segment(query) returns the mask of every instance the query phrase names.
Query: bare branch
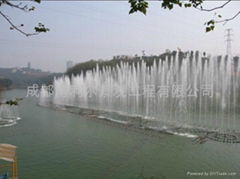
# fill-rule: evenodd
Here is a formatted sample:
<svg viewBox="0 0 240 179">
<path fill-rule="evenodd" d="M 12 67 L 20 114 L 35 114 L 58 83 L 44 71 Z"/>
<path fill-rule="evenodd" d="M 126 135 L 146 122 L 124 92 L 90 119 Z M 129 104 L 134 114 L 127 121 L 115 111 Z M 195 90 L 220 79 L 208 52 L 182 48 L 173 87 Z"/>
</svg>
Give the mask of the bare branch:
<svg viewBox="0 0 240 179">
<path fill-rule="evenodd" d="M 3 13 L 0 11 L 0 15 L 3 16 L 4 19 L 11 25 L 12 29 L 15 29 L 16 30 L 22 34 L 28 37 L 30 36 L 40 34 L 38 33 L 27 33 L 18 28 L 17 26 L 13 24 L 9 18 Z"/>
<path fill-rule="evenodd" d="M 215 23 L 224 23 L 224 25 L 229 21 L 233 20 L 234 19 L 238 16 L 240 15 L 240 11 L 236 13 L 233 17 L 226 19 L 218 21 L 215 21 Z"/>
<path fill-rule="evenodd" d="M 19 5 L 15 4 L 14 4 L 10 2 L 7 0 L 3 0 L 1 1 L 7 5 L 12 6 L 10 7 L 16 8 L 22 10 L 26 12 L 28 11 L 28 6 L 26 5 L 21 7 L 21 3 L 17 4 Z"/>
<path fill-rule="evenodd" d="M 197 9 L 203 11 L 207 11 L 208 12 L 212 11 L 223 8 L 233 0 L 228 0 L 228 1 L 223 4 L 223 5 L 210 9 L 205 9 L 201 7 L 202 8 L 194 7 Z"/>
</svg>

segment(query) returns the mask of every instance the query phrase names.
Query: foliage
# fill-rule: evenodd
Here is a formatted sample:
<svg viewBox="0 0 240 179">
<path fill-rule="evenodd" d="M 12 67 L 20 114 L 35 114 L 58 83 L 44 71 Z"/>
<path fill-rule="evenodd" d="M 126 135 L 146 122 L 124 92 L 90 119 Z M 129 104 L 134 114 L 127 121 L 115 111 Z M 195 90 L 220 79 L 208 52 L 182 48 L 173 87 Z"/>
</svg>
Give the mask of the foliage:
<svg viewBox="0 0 240 179">
<path fill-rule="evenodd" d="M 27 33 L 23 30 L 22 29 L 24 26 L 24 24 L 16 25 L 12 22 L 11 18 L 10 18 L 1 11 L 0 10 L 0 14 L 10 25 L 10 30 L 15 30 L 28 37 L 29 36 L 36 35 L 43 32 L 47 32 L 51 30 L 50 29 L 45 27 L 44 24 L 40 23 L 38 23 L 38 26 L 34 27 L 34 31 L 36 32 L 31 33 Z M 18 4 L 9 0 L 0 0 L 0 7 L 4 5 L 26 12 L 34 11 L 35 10 L 35 6 L 33 6 L 29 7 L 27 4 L 19 3 Z M 39 3 L 42 1 L 40 0 L 33 0 L 34 2 Z"/>
<path fill-rule="evenodd" d="M 131 8 L 129 12 L 129 14 L 139 11 L 146 15 L 146 11 L 148 7 L 148 2 L 147 2 L 144 0 L 129 0 L 130 5 L 131 3 Z"/>
<path fill-rule="evenodd" d="M 10 79 L 4 78 L 0 78 L 0 89 L 3 88 L 8 88 L 12 85 L 12 81 Z"/>
<path fill-rule="evenodd" d="M 19 101 L 23 100 L 23 98 L 16 98 L 16 99 L 5 101 L 4 103 L 0 103 L 0 105 L 4 104 L 11 105 L 9 106 L 15 105 L 15 106 L 19 104 Z"/>
<path fill-rule="evenodd" d="M 162 0 L 161 3 L 162 8 L 165 9 L 172 10 L 175 6 L 187 8 L 194 8 L 203 11 L 208 11 L 208 12 L 223 8 L 224 7 L 232 1 L 230 0 L 217 7 L 210 9 L 205 9 L 202 7 L 204 0 Z M 140 12 L 146 15 L 148 7 L 148 2 L 145 0 L 129 0 L 129 1 L 131 8 L 129 12 L 129 14 L 131 14 L 139 11 Z M 239 14 L 240 16 L 240 11 L 233 16 L 233 17 L 221 20 L 217 20 L 220 18 L 222 18 L 223 17 L 219 14 L 215 13 L 215 15 L 216 19 L 212 19 L 208 21 L 203 25 L 207 26 L 205 28 L 206 33 L 214 30 L 216 23 L 224 23 L 224 24 L 231 20 L 235 19 Z"/>
<path fill-rule="evenodd" d="M 194 8 L 203 11 L 208 11 L 208 12 L 217 10 L 224 7 L 232 1 L 233 0 L 229 0 L 224 3 L 220 6 L 210 9 L 204 9 L 202 6 L 204 0 L 162 0 L 161 3 L 162 8 L 165 9 L 171 10 L 176 6 L 186 8 Z M 0 10 L 0 14 L 10 25 L 10 29 L 12 30 L 16 30 L 27 37 L 32 35 L 36 35 L 43 32 L 47 32 L 51 29 L 45 27 L 43 23 L 38 23 L 38 26 L 34 27 L 34 33 L 27 33 L 22 30 L 22 27 L 24 27 L 24 24 L 16 25 L 12 22 L 10 18 L 1 11 Z M 130 9 L 129 14 L 135 13 L 139 11 L 145 15 L 146 15 L 148 7 L 148 4 L 147 0 L 129 0 L 130 5 Z M 240 15 L 240 11 L 239 10 L 233 17 L 221 20 L 216 19 L 212 19 L 206 22 L 205 25 L 205 31 L 208 32 L 213 31 L 215 27 L 216 23 L 224 23 L 224 24 L 234 19 L 239 15 Z M 0 7 L 4 5 L 10 6 L 10 7 L 14 8 L 19 9 L 26 12 L 34 11 L 35 10 L 35 6 L 30 7 L 26 4 L 18 3 L 20 4 L 13 3 L 9 0 L 0 0 Z M 217 14 L 216 18 L 222 18 L 221 14 Z M 39 3 L 42 1 L 40 0 L 33 0 L 34 2 Z"/>
<path fill-rule="evenodd" d="M 207 32 L 214 30 L 215 26 L 215 21 L 213 19 L 205 23 L 206 26 L 207 24 L 206 31 Z"/>
<path fill-rule="evenodd" d="M 176 5 L 180 7 L 186 7 L 184 8 L 192 7 L 196 7 L 194 8 L 201 6 L 203 2 L 203 0 L 190 0 L 186 1 L 178 0 L 163 0 L 161 6 L 162 4 L 162 8 L 171 10 Z M 131 8 L 129 12 L 130 14 L 138 11 L 144 13 L 145 15 L 148 7 L 148 3 L 144 0 L 129 0 L 129 2 L 131 6 Z"/>
<path fill-rule="evenodd" d="M 38 33 L 42 32 L 46 32 L 49 31 L 49 28 L 45 28 L 44 24 L 40 23 L 39 23 L 37 27 L 34 28 L 36 32 L 40 32 Z"/>
<path fill-rule="evenodd" d="M 148 67 L 151 67 L 154 63 L 155 60 L 157 65 L 166 61 L 172 57 L 175 59 L 177 54 L 177 51 L 174 51 L 170 52 L 166 52 L 159 55 L 151 56 L 146 56 L 138 57 L 140 56 L 128 57 L 121 57 L 116 59 L 114 58 L 110 60 L 106 60 L 104 61 L 100 60 L 100 61 L 95 60 L 91 60 L 86 62 L 80 63 L 69 69 L 66 73 L 68 76 L 81 74 L 85 75 L 87 71 L 96 69 L 97 64 L 98 66 L 100 71 L 105 69 L 106 68 L 112 68 L 112 69 L 118 66 L 120 66 L 125 62 L 126 62 L 130 65 L 133 65 L 137 67 L 137 65 L 143 63 L 141 62 L 145 62 Z M 178 54 L 179 56 L 178 57 L 180 60 L 184 58 L 185 58 L 187 52 L 179 52 Z M 198 53 L 198 51 L 196 51 L 195 55 L 199 54 Z M 191 55 L 192 54 L 195 52 L 191 51 Z"/>
<path fill-rule="evenodd" d="M 12 81 L 11 86 L 13 88 L 26 88 L 27 86 L 31 86 L 34 84 L 42 85 L 43 84 L 47 84 L 45 85 L 51 84 L 55 76 L 57 77 L 62 75 L 62 73 L 50 73 L 41 71 L 36 69 L 32 69 L 22 68 L 14 72 L 12 71 L 16 69 L 14 68 L 0 68 L 0 76 L 4 76 L 3 77 L 8 79 Z M 1 83 L 0 81 L 0 85 L 1 87 Z M 4 88 L 6 88 L 5 86 Z"/>
<path fill-rule="evenodd" d="M 12 105 L 10 106 L 14 105 L 18 105 L 18 101 L 14 100 L 10 100 L 5 102 L 7 103 L 5 104 Z"/>
</svg>

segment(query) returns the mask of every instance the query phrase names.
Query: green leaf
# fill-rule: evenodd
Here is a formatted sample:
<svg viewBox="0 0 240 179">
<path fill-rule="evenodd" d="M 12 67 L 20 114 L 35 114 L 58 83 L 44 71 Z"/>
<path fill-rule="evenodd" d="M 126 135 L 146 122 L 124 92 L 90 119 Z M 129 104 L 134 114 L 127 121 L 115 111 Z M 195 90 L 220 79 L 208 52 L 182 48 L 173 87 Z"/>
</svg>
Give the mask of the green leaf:
<svg viewBox="0 0 240 179">
<path fill-rule="evenodd" d="M 34 2 L 40 3 L 42 1 L 40 0 L 34 0 Z"/>
<path fill-rule="evenodd" d="M 131 14 L 138 11 L 141 12 L 146 15 L 147 10 L 148 6 L 148 2 L 147 2 L 144 0 L 129 0 L 130 5 L 131 3 L 131 8 L 129 12 L 129 14 Z"/>
<path fill-rule="evenodd" d="M 18 101 L 16 100 L 11 100 L 7 101 L 4 103 L 12 106 L 13 105 L 18 105 Z"/>
<path fill-rule="evenodd" d="M 207 24 L 208 26 L 212 24 L 215 24 L 215 21 L 213 19 L 207 22 Z"/>
<path fill-rule="evenodd" d="M 206 32 L 207 32 L 211 31 L 210 27 L 206 27 Z"/>
<path fill-rule="evenodd" d="M 184 4 L 185 8 L 191 7 L 193 5 L 189 3 L 185 3 L 187 4 Z"/>
<path fill-rule="evenodd" d="M 137 12 L 133 9 L 134 8 L 130 9 L 129 14 L 131 14 L 135 12 Z"/>
<path fill-rule="evenodd" d="M 35 9 L 35 7 L 33 5 L 32 7 L 27 10 L 30 11 L 34 11 Z"/>
<path fill-rule="evenodd" d="M 209 32 L 214 30 L 215 26 L 214 25 L 206 27 L 206 32 Z"/>
<path fill-rule="evenodd" d="M 36 33 L 37 31 L 38 33 L 50 31 L 50 29 L 45 27 L 44 24 L 40 23 L 39 23 L 37 27 L 34 28 Z"/>
</svg>

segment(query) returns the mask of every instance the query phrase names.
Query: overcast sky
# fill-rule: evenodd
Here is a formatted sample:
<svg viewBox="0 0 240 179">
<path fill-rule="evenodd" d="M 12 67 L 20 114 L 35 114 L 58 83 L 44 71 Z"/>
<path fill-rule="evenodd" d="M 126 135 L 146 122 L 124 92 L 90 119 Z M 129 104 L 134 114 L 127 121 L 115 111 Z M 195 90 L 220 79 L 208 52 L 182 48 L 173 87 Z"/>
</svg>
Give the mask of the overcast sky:
<svg viewBox="0 0 240 179">
<path fill-rule="evenodd" d="M 1 10 L 9 16 L 15 24 L 25 23 L 24 31 L 32 32 L 33 27 L 39 22 L 44 23 L 46 27 L 50 28 L 50 32 L 30 37 L 26 37 L 15 31 L 9 30 L 9 25 L 0 15 L 0 67 L 21 67 L 26 66 L 28 61 L 31 62 L 33 68 L 38 68 L 55 72 L 62 72 L 66 70 L 66 61 L 71 60 L 77 63 L 93 59 L 109 59 L 115 55 L 141 55 L 143 49 L 147 55 L 154 54 L 159 54 L 167 49 L 175 50 L 179 47 L 183 50 L 195 50 L 206 51 L 213 54 L 224 54 L 226 51 L 226 45 L 224 36 L 226 28 L 233 28 L 233 33 L 232 52 L 235 54 L 240 54 L 239 48 L 240 42 L 240 16 L 233 21 L 229 22 L 225 25 L 217 25 L 215 32 L 205 33 L 204 22 L 211 19 L 214 15 L 214 12 L 204 12 L 194 9 L 176 8 L 172 11 L 161 9 L 161 2 L 151 2 L 146 16 L 138 13 L 129 16 L 128 12 L 130 7 L 127 1 L 121 1 L 115 2 L 111 1 L 97 2 L 89 1 L 81 2 L 54 1 L 50 2 L 43 2 L 38 6 L 35 2 L 36 8 L 35 12 L 26 13 L 16 9 L 1 6 Z M 234 1 L 223 9 L 215 11 L 222 14 L 223 18 L 231 17 L 240 10 L 240 2 Z M 209 8 L 224 3 L 222 0 L 217 2 L 206 2 L 204 7 Z"/>
</svg>

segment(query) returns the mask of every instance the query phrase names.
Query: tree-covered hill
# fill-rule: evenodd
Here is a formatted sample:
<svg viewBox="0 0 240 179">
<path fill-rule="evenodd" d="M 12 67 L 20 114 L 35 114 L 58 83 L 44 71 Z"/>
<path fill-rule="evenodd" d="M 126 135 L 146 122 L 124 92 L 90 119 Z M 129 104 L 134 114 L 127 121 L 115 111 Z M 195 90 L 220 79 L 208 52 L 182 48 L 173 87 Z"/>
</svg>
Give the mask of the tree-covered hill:
<svg viewBox="0 0 240 179">
<path fill-rule="evenodd" d="M 177 51 L 171 51 L 173 52 L 168 51 L 170 52 L 166 52 L 159 55 L 145 56 L 136 56 L 132 57 L 124 56 L 115 56 L 113 59 L 109 60 L 92 60 L 85 62 L 77 64 L 73 67 L 69 69 L 66 73 L 67 75 L 72 76 L 70 75 L 75 75 L 83 73 L 84 74 L 89 70 L 93 70 L 97 65 L 98 64 L 100 70 L 102 70 L 102 68 L 107 66 L 110 67 L 115 67 L 118 65 L 120 66 L 122 62 L 127 62 L 132 65 L 136 65 L 138 62 L 142 61 L 146 62 L 147 67 L 148 66 L 152 66 L 155 59 L 158 65 L 159 62 L 162 62 L 171 58 L 176 58 L 178 54 L 178 59 L 180 60 L 184 58 L 189 53 L 191 57 L 200 55 L 198 51 L 194 52 L 192 51 L 190 52 L 181 52 L 177 53 Z"/>
<path fill-rule="evenodd" d="M 56 73 L 44 72 L 40 70 L 36 69 L 20 68 L 0 68 L 0 77 L 5 79 L 9 79 L 11 82 L 10 86 L 7 87 L 10 88 L 8 87 L 17 88 L 25 88 L 34 84 L 38 84 L 40 85 L 45 84 L 49 84 L 53 82 L 54 76 L 59 76 L 63 74 L 61 73 Z"/>
<path fill-rule="evenodd" d="M 0 77 L 0 91 L 2 89 L 6 89 L 10 88 L 11 84 L 12 86 L 12 81 L 11 80 L 6 78 Z"/>
</svg>

